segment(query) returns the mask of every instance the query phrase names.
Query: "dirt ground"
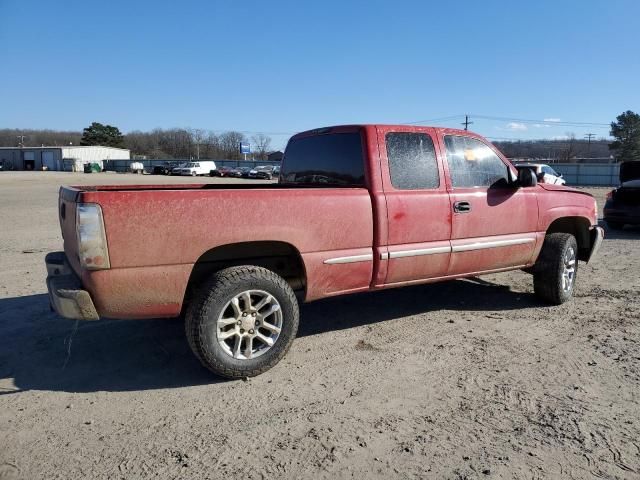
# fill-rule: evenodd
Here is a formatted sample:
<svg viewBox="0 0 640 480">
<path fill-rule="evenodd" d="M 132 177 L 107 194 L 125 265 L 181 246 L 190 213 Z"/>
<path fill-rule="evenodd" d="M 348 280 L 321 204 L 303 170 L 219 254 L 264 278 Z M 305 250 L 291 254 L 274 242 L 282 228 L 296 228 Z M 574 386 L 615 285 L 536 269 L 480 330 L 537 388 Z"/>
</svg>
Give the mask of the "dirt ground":
<svg viewBox="0 0 640 480">
<path fill-rule="evenodd" d="M 453 478 L 640 478 L 640 228 L 608 233 L 599 257 L 590 265 L 580 264 L 576 299 L 560 307 L 547 307 L 534 299 L 530 275 L 518 271 L 465 280 L 332 299 L 302 306 L 300 334 L 287 357 L 271 371 L 247 381 L 221 381 L 201 367 L 189 350 L 179 320 L 72 322 L 49 311 L 45 285 L 44 254 L 62 247 L 55 209 L 59 184 L 159 182 L 195 180 L 120 174 L 70 174 L 47 172 L 0 173 L 0 479 L 161 478 Z M 602 207 L 607 189 L 590 189 Z"/>
</svg>

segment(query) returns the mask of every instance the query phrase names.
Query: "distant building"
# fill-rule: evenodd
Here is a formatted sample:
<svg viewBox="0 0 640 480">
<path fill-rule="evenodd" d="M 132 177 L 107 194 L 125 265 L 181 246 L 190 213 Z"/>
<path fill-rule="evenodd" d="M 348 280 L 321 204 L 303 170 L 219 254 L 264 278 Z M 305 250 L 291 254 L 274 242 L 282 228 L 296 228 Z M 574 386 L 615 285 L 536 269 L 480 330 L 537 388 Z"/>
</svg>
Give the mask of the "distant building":
<svg viewBox="0 0 640 480">
<path fill-rule="evenodd" d="M 268 158 L 266 158 L 270 161 L 282 161 L 284 153 L 280 151 L 276 151 L 268 154 Z"/>
<path fill-rule="evenodd" d="M 44 169 L 58 171 L 82 171 L 82 166 L 87 163 L 98 163 L 102 165 L 102 160 L 119 159 L 130 159 L 130 151 L 126 149 L 100 146 L 69 146 L 63 147 L 51 146 L 49 147 L 0 147 L 0 161 L 4 166 L 5 170 L 12 167 L 17 170 L 40 170 Z"/>
</svg>

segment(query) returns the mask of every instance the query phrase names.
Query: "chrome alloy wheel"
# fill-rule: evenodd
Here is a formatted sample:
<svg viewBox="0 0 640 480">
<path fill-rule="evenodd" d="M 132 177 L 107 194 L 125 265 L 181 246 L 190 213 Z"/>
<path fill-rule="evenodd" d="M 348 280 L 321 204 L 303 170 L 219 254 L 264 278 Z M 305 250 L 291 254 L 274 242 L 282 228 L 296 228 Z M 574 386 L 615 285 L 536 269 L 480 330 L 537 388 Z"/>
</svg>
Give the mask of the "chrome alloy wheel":
<svg viewBox="0 0 640 480">
<path fill-rule="evenodd" d="M 268 351 L 276 342 L 280 334 L 282 326 L 282 311 L 279 303 L 272 295 L 265 291 L 259 290 L 247 290 L 235 296 L 226 304 L 217 320 L 216 337 L 224 352 L 235 359 L 245 360 L 256 358 Z"/>
<path fill-rule="evenodd" d="M 575 266 L 576 260 L 576 254 L 574 248 L 569 247 L 565 253 L 563 260 L 562 287 L 563 291 L 567 292 L 571 290 L 573 286 L 575 279 L 575 274 L 576 270 Z"/>
</svg>

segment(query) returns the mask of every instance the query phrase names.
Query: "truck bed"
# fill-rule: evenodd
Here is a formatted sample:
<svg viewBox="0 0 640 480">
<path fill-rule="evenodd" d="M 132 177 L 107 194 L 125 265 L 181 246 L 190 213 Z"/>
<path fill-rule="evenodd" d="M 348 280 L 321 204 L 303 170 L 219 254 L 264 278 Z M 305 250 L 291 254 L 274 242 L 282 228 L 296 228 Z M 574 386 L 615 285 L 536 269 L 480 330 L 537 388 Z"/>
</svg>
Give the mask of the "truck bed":
<svg viewBox="0 0 640 480">
<path fill-rule="evenodd" d="M 307 300 L 370 288 L 373 271 L 373 261 L 347 265 L 324 263 L 328 259 L 362 255 L 372 255 L 374 227 L 371 198 L 366 188 L 293 188 L 277 184 L 241 185 L 158 185 L 62 187 L 60 191 L 60 218 L 66 252 L 73 270 L 82 277 L 83 284 L 103 303 L 96 305 L 103 316 L 117 317 L 124 311 L 130 318 L 132 308 L 138 309 L 137 317 L 178 315 L 194 264 L 207 259 L 207 254 L 217 248 L 241 242 L 258 245 L 262 242 L 277 242 L 295 249 L 303 260 L 309 287 L 304 294 Z M 109 270 L 86 271 L 79 268 L 75 230 L 75 205 L 80 202 L 100 204 L 103 215 L 111 266 Z M 131 291 L 132 275 L 135 284 L 146 286 L 139 291 Z"/>
</svg>

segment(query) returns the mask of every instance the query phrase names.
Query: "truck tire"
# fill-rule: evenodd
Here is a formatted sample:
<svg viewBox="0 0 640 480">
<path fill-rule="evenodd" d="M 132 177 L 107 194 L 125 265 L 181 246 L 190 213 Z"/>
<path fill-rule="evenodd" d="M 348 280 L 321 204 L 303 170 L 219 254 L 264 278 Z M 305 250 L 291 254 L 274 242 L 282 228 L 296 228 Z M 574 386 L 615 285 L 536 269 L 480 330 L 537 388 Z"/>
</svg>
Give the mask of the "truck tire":
<svg viewBox="0 0 640 480">
<path fill-rule="evenodd" d="M 299 321 L 299 308 L 294 292 L 286 280 L 269 270 L 255 266 L 240 266 L 225 269 L 215 273 L 194 296 L 186 310 L 185 323 L 186 335 L 191 349 L 203 365 L 215 374 L 227 378 L 241 378 L 259 375 L 276 365 L 288 351 L 297 333 Z"/>
<path fill-rule="evenodd" d="M 546 235 L 541 252 L 534 267 L 534 292 L 541 300 L 554 305 L 559 305 L 569 300 L 573 294 L 578 267 L 577 252 L 577 242 L 573 235 L 565 233 L 554 233 Z"/>
</svg>

